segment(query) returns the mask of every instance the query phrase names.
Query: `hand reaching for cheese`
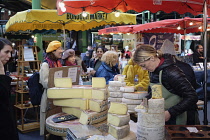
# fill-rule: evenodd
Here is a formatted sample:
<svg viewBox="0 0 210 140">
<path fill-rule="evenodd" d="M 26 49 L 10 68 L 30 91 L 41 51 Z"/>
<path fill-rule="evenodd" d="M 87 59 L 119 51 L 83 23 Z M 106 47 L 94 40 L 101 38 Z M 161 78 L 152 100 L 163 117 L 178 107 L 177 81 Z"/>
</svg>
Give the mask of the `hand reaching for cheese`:
<svg viewBox="0 0 210 140">
<path fill-rule="evenodd" d="M 167 111 L 165 111 L 165 121 L 167 122 L 171 117 L 170 113 Z"/>
</svg>

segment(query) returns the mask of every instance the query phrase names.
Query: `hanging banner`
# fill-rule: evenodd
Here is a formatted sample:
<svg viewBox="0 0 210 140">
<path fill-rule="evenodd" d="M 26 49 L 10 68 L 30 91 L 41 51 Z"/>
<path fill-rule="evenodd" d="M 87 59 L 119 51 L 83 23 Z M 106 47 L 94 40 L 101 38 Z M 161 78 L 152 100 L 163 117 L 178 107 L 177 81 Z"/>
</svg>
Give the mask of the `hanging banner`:
<svg viewBox="0 0 210 140">
<path fill-rule="evenodd" d="M 168 39 L 172 42 L 174 42 L 174 34 L 166 33 L 145 33 L 143 34 L 144 38 L 144 44 L 148 44 L 152 46 L 158 50 L 160 49 L 162 45 L 166 38 L 167 39 Z"/>
</svg>

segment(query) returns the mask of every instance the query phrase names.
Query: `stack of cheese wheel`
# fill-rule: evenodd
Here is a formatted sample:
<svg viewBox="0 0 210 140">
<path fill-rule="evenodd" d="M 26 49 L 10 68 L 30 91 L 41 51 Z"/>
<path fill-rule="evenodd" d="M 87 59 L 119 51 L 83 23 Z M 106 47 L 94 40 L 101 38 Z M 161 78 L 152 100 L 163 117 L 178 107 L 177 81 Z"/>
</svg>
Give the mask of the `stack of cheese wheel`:
<svg viewBox="0 0 210 140">
<path fill-rule="evenodd" d="M 127 105 L 122 103 L 112 102 L 111 101 L 110 107 L 108 111 L 108 117 L 107 121 L 109 128 L 108 133 L 113 136 L 113 137 L 117 139 L 130 140 L 136 140 L 136 136 L 135 133 L 131 132 L 130 131 L 129 120 L 130 122 L 130 114 L 129 116 Z"/>
<path fill-rule="evenodd" d="M 94 124 L 103 122 L 107 119 L 108 105 L 108 93 L 106 87 L 106 82 L 104 78 L 102 77 L 96 77 L 92 78 L 92 87 L 86 86 L 72 86 L 72 82 L 71 82 L 70 78 L 56 78 L 54 79 L 56 88 L 49 88 L 47 94 L 48 98 L 49 98 L 53 99 L 53 103 L 58 106 L 62 106 L 62 111 L 69 114 L 72 114 L 78 117 L 81 124 Z M 62 84 L 65 83 L 65 86 Z"/>
<path fill-rule="evenodd" d="M 135 111 L 138 112 L 137 131 L 137 139 L 142 140 L 140 139 L 157 140 L 163 140 L 165 135 L 164 129 L 165 123 L 164 103 L 164 98 L 162 98 L 162 92 L 161 85 L 153 85 L 152 88 L 152 99 L 149 99 L 148 102 L 148 108 L 144 107 L 145 106 L 140 105 L 135 108 Z"/>
<path fill-rule="evenodd" d="M 117 81 L 109 81 L 108 92 L 109 90 L 109 96 L 108 100 L 111 102 L 122 102 L 122 99 L 123 95 L 121 91 L 120 92 L 120 88 L 125 86 L 126 84 L 125 82 Z"/>
<path fill-rule="evenodd" d="M 147 92 L 145 91 L 134 92 L 134 88 L 135 90 L 134 86 L 128 86 L 124 87 L 121 87 L 121 90 L 123 93 L 122 103 L 124 103 L 128 105 L 128 112 L 135 112 L 135 108 L 136 106 L 141 104 L 142 100 L 147 94 Z"/>
</svg>

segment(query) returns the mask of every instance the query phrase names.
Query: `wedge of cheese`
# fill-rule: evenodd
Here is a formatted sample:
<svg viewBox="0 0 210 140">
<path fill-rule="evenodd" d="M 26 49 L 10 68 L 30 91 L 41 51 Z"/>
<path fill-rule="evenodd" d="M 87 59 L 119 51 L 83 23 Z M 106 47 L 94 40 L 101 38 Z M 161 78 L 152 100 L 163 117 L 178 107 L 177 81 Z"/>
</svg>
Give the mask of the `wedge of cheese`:
<svg viewBox="0 0 210 140">
<path fill-rule="evenodd" d="M 72 98 L 83 98 L 83 93 L 84 89 L 80 88 L 49 88 L 47 91 L 47 96 L 48 98 L 57 99 Z"/>
<path fill-rule="evenodd" d="M 108 133 L 110 134 L 117 139 L 121 139 L 125 137 L 129 134 L 130 130 L 130 126 L 128 125 L 126 125 L 119 127 L 109 124 L 109 128 Z"/>
<path fill-rule="evenodd" d="M 89 109 L 96 112 L 101 112 L 108 109 L 108 100 L 103 101 L 105 100 L 97 100 L 91 99 L 93 100 L 89 100 Z"/>
<path fill-rule="evenodd" d="M 55 87 L 66 88 L 71 88 L 72 86 L 72 79 L 68 77 L 64 77 L 66 78 L 54 78 L 54 83 Z"/>
<path fill-rule="evenodd" d="M 106 89 L 92 89 L 92 99 L 103 100 L 107 100 L 108 98 L 108 93 Z"/>
<path fill-rule="evenodd" d="M 82 112 L 83 111 L 79 108 L 67 107 L 62 107 L 62 112 L 64 112 L 68 114 L 72 114 L 79 118 L 80 118 L 80 116 Z"/>
<path fill-rule="evenodd" d="M 82 124 L 95 124 L 103 121 L 107 119 L 107 110 L 104 111 L 99 113 L 98 112 L 88 111 L 82 111 L 79 122 Z"/>
<path fill-rule="evenodd" d="M 78 107 L 83 110 L 85 110 L 89 109 L 87 105 L 88 105 L 88 99 L 54 99 L 53 102 L 53 104 L 59 106 L 74 107 Z"/>
<path fill-rule="evenodd" d="M 152 99 L 161 99 L 162 97 L 162 85 L 154 85 L 151 87 L 152 91 Z"/>
<path fill-rule="evenodd" d="M 92 77 L 92 87 L 95 88 L 106 88 L 106 81 L 104 77 Z"/>
<path fill-rule="evenodd" d="M 118 126 L 119 127 L 124 125 L 128 125 L 130 120 L 130 114 L 128 113 L 125 115 L 119 115 L 108 113 L 107 123 L 110 124 L 115 125 L 113 126 Z"/>
<path fill-rule="evenodd" d="M 115 114 L 126 115 L 128 110 L 128 108 L 126 104 L 114 102 L 111 102 L 110 107 L 108 111 L 110 113 Z"/>
</svg>

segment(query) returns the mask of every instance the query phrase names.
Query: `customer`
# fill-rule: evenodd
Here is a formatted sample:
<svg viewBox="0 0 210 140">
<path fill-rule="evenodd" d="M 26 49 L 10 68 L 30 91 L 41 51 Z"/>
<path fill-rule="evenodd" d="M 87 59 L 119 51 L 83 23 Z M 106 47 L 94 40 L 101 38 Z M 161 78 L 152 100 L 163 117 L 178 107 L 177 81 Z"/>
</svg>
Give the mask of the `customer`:
<svg viewBox="0 0 210 140">
<path fill-rule="evenodd" d="M 193 65 L 197 65 L 195 64 L 201 62 L 203 63 L 204 61 L 203 50 L 203 46 L 201 45 L 197 45 L 196 47 L 196 51 L 194 51 L 193 56 Z"/>
<path fill-rule="evenodd" d="M 87 68 L 89 67 L 90 59 L 89 53 L 90 52 L 86 51 L 85 56 L 84 55 L 83 60 Z"/>
<path fill-rule="evenodd" d="M 48 79 L 49 75 L 49 69 L 51 68 L 62 67 L 61 61 L 60 60 L 62 56 L 63 50 L 61 46 L 61 42 L 57 41 L 54 41 L 50 42 L 46 50 L 46 57 L 44 61 L 41 66 L 40 71 L 40 82 L 43 86 L 45 90 L 44 90 L 41 101 L 40 110 L 40 135 L 43 135 L 44 133 L 45 127 L 45 123 L 46 117 L 59 112 L 60 110 L 55 106 L 53 106 L 53 104 L 50 99 L 49 101 L 47 98 Z M 47 108 L 50 108 L 50 110 L 47 110 Z"/>
<path fill-rule="evenodd" d="M 89 59 L 93 58 L 92 57 L 92 56 L 94 49 L 93 50 L 92 46 L 88 46 L 87 49 L 87 50 L 89 53 Z"/>
<path fill-rule="evenodd" d="M 11 58 L 12 50 L 12 44 L 9 40 L 2 38 L 0 38 L 0 136 L 2 140 L 19 140 L 16 124 L 13 112 L 13 109 L 11 101 L 10 85 L 12 80 L 9 76 L 5 75 L 5 71 L 4 66 L 9 60 Z"/>
<path fill-rule="evenodd" d="M 101 64 L 97 71 L 96 70 L 95 77 L 104 77 L 106 80 L 106 84 L 109 84 L 109 81 L 113 81 L 115 75 L 119 74 L 119 70 L 117 70 L 117 69 L 116 65 L 117 67 L 118 58 L 118 54 L 116 52 L 112 51 L 106 51 L 108 52 L 104 53 L 101 59 Z"/>
<path fill-rule="evenodd" d="M 187 79 L 184 73 L 176 66 L 172 60 L 172 59 L 163 58 L 161 52 L 154 49 L 152 46 L 148 45 L 141 45 L 140 47 L 136 49 L 134 56 L 134 62 L 135 62 L 143 68 L 149 71 L 150 73 L 150 87 L 154 84 L 160 84 L 162 85 L 163 97 L 165 100 L 165 120 L 167 125 L 185 125 L 187 120 L 187 116 L 186 111 L 193 105 L 197 103 L 198 99 L 195 90 Z"/>
<path fill-rule="evenodd" d="M 89 67 L 92 68 L 94 67 L 94 63 L 97 58 L 97 56 L 96 51 L 93 51 L 92 58 L 91 57 Z"/>
<path fill-rule="evenodd" d="M 146 91 L 148 90 L 149 82 L 149 77 L 148 72 L 147 70 L 143 70 L 142 67 L 141 67 L 134 62 L 132 57 L 128 62 L 128 63 L 125 67 L 122 73 L 122 75 L 126 75 L 125 80 L 127 86 L 135 86 L 135 90 L 142 90 L 140 91 L 144 90 Z M 134 79 L 137 74 L 138 80 L 138 84 L 135 85 L 134 80 Z"/>
<path fill-rule="evenodd" d="M 79 51 L 75 51 L 75 56 L 77 63 L 77 65 L 81 66 L 82 69 L 81 72 L 82 75 L 86 73 L 87 71 L 87 67 L 81 57 L 81 52 Z"/>
<path fill-rule="evenodd" d="M 96 49 L 97 59 L 95 59 L 94 68 L 94 70 L 93 70 L 89 73 L 93 76 L 95 76 L 95 73 L 101 65 L 101 61 L 102 55 L 103 55 L 105 51 L 103 47 L 99 47 L 97 48 Z"/>
</svg>

